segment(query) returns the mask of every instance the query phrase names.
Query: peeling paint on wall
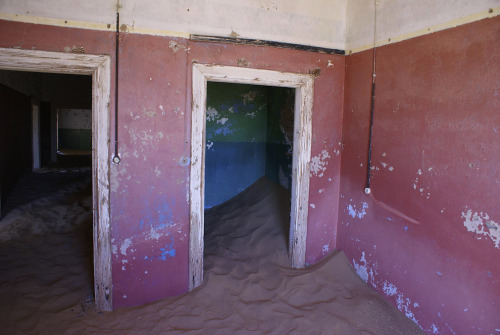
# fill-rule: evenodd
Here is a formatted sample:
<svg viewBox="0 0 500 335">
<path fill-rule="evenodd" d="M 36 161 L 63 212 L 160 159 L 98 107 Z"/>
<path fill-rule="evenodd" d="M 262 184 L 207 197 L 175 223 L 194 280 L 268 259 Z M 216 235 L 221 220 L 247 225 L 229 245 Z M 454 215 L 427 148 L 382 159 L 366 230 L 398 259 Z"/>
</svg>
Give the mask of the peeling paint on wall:
<svg viewBox="0 0 500 335">
<path fill-rule="evenodd" d="M 493 242 L 496 248 L 500 250 L 500 224 L 490 219 L 489 215 L 487 213 L 479 212 L 473 212 L 469 209 L 466 209 L 466 211 L 462 212 L 462 218 L 465 219 L 463 223 L 467 230 L 475 234 L 476 239 L 481 239 L 485 236 L 490 238 Z"/>
<path fill-rule="evenodd" d="M 172 50 L 174 54 L 181 50 L 184 51 L 189 52 L 190 48 L 186 47 L 186 45 L 180 44 L 178 42 L 171 40 L 169 43 L 169 48 L 172 49 Z"/>
<path fill-rule="evenodd" d="M 375 274 L 377 274 L 376 268 L 377 264 L 374 264 L 374 265 L 370 267 L 365 257 L 365 253 L 363 250 L 361 259 L 359 261 L 359 265 L 353 258 L 353 265 L 359 277 L 367 284 L 369 280 L 376 289 L 377 286 L 375 280 Z"/>
<path fill-rule="evenodd" d="M 399 292 L 395 284 L 391 283 L 387 281 L 384 281 L 383 286 L 383 292 L 388 296 L 397 296 L 396 300 L 397 308 L 402 312 L 410 319 L 420 326 L 418 322 L 415 317 L 414 313 L 411 308 L 420 308 L 419 304 L 417 302 L 413 302 L 409 298 L 405 298 L 403 294 Z"/>
<path fill-rule="evenodd" d="M 322 152 L 318 155 L 311 158 L 310 166 L 311 176 L 313 175 L 315 176 L 322 177 L 327 168 L 325 167 L 329 164 L 328 163 L 327 159 L 331 157 L 327 150 L 322 150 Z"/>
<path fill-rule="evenodd" d="M 366 209 L 368 209 L 368 204 L 369 203 L 363 202 L 361 207 L 360 209 L 356 209 L 356 205 L 351 205 L 350 203 L 347 207 L 348 213 L 351 217 L 356 218 L 362 219 L 366 214 Z"/>
<path fill-rule="evenodd" d="M 413 189 L 418 191 L 420 196 L 424 197 L 427 199 L 429 199 L 431 195 L 429 186 L 427 187 L 419 185 L 419 180 L 423 174 L 423 173 L 422 169 L 418 169 L 416 178 L 415 179 L 413 185 Z M 433 169 L 434 168 L 430 167 L 426 170 L 429 175 Z"/>
<path fill-rule="evenodd" d="M 127 254 L 127 249 L 131 246 L 132 242 L 133 241 L 129 238 L 125 239 L 120 247 L 120 250 L 121 254 L 126 256 Z"/>
</svg>

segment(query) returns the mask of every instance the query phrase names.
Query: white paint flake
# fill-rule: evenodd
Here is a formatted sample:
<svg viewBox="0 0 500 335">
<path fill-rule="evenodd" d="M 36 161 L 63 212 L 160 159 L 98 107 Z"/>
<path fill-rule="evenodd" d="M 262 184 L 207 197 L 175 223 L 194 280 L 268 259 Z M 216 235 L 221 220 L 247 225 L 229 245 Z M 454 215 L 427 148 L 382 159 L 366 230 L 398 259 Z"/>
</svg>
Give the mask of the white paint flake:
<svg viewBox="0 0 500 335">
<path fill-rule="evenodd" d="M 253 91 L 249 91 L 249 92 L 242 94 L 241 96 L 243 99 L 243 104 L 246 105 L 251 102 L 253 102 L 256 96 L 257 96 L 257 92 Z"/>
<path fill-rule="evenodd" d="M 388 296 L 393 296 L 397 294 L 397 287 L 392 283 L 388 283 L 386 280 L 383 284 L 383 292 Z"/>
<path fill-rule="evenodd" d="M 214 142 L 210 141 L 208 141 L 206 145 L 207 150 L 210 150 L 214 144 Z"/>
<path fill-rule="evenodd" d="M 217 124 L 221 124 L 224 125 L 229 119 L 224 117 L 224 118 L 219 119 L 221 120 L 216 120 Z"/>
<path fill-rule="evenodd" d="M 315 204 L 310 204 L 310 207 L 314 209 L 315 209 Z"/>
<path fill-rule="evenodd" d="M 310 166 L 310 170 L 311 174 L 316 176 L 321 177 L 324 175 L 324 171 L 326 170 L 326 165 L 328 165 L 328 163 L 327 158 L 331 158 L 331 157 L 328 152 L 329 151 L 323 150 L 320 154 L 311 158 Z"/>
<path fill-rule="evenodd" d="M 334 65 L 333 61 L 329 60 L 328 61 L 327 68 L 333 68 L 334 66 Z"/>
<path fill-rule="evenodd" d="M 206 120 L 209 121 L 215 121 L 218 117 L 218 111 L 212 107 L 208 107 L 206 113 Z"/>
<path fill-rule="evenodd" d="M 359 217 L 357 218 L 362 219 L 366 214 L 366 209 L 368 209 L 368 204 L 365 202 L 362 203 L 362 208 L 358 210 L 356 209 L 356 205 L 353 205 L 349 204 L 347 208 L 348 212 L 349 215 L 354 218 Z"/>
<path fill-rule="evenodd" d="M 431 329 L 433 334 L 439 334 L 439 328 L 434 324 L 432 324 L 432 329 Z"/>
<path fill-rule="evenodd" d="M 362 256 L 360 260 L 360 264 L 357 264 L 355 260 L 353 258 L 353 264 L 357 274 L 366 284 L 368 280 L 368 274 L 367 263 L 365 257 L 365 253 L 363 250 L 362 255 Z"/>
<path fill-rule="evenodd" d="M 323 245 L 322 250 L 323 254 L 327 254 L 329 251 L 329 244 L 325 244 L 327 245 Z"/>
<path fill-rule="evenodd" d="M 163 105 L 159 105 L 159 109 L 161 110 L 161 114 L 164 115 L 167 113 L 165 111 Z"/>
<path fill-rule="evenodd" d="M 161 236 L 161 234 L 156 231 L 152 226 L 149 234 L 148 237 L 150 239 L 154 239 L 159 240 L 159 239 Z"/>
<path fill-rule="evenodd" d="M 375 278 L 377 263 L 373 264 L 374 265 L 370 267 L 367 260 L 366 261 L 365 253 L 363 250 L 362 255 L 359 264 L 355 262 L 354 258 L 353 261 L 353 265 L 356 271 L 356 272 L 361 279 L 367 283 L 370 281 L 371 285 L 376 288 L 377 288 L 377 284 L 375 280 Z"/>
<path fill-rule="evenodd" d="M 474 233 L 477 239 L 482 239 L 482 236 L 486 236 L 490 238 L 493 242 L 496 248 L 500 250 L 500 224 L 490 219 L 489 215 L 487 213 L 479 212 L 473 212 L 469 209 L 466 211 L 462 212 L 462 218 L 465 219 L 463 223 L 467 230 L 468 231 Z"/>
<path fill-rule="evenodd" d="M 130 238 L 126 238 L 120 247 L 120 251 L 122 255 L 127 255 L 127 250 L 130 246 L 132 244 L 132 240 Z"/>
<path fill-rule="evenodd" d="M 387 169 L 392 172 L 394 169 L 394 168 L 395 167 L 391 166 Z"/>
<path fill-rule="evenodd" d="M 387 281 L 383 282 L 383 292 L 388 296 L 397 296 L 396 301 L 397 308 L 407 316 L 410 319 L 420 326 L 413 312 L 410 308 L 413 306 L 413 308 L 420 308 L 419 304 L 416 302 L 412 303 L 409 298 L 405 298 L 403 294 L 398 292 L 396 285 Z"/>
</svg>

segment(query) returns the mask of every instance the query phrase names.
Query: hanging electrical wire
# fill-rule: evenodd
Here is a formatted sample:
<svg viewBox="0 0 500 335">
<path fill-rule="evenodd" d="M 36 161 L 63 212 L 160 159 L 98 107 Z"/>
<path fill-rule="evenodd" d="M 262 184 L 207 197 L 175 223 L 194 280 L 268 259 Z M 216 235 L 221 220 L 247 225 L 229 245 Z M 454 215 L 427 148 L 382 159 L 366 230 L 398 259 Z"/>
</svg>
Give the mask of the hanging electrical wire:
<svg viewBox="0 0 500 335">
<path fill-rule="evenodd" d="M 371 166 L 372 144 L 373 125 L 374 113 L 375 97 L 376 75 L 376 53 L 377 13 L 377 0 L 374 0 L 374 16 L 373 39 L 373 50 L 372 48 L 373 56 L 373 65 L 372 76 L 371 93 L 370 114 L 369 137 L 368 150 L 366 183 L 364 191 L 366 195 L 371 193 L 370 183 L 371 179 Z"/>
<path fill-rule="evenodd" d="M 120 37 L 119 30 L 119 13 L 118 11 L 119 5 L 117 6 L 116 21 L 116 40 L 115 44 L 116 48 L 115 53 L 115 151 L 114 156 L 112 160 L 114 164 L 119 164 L 121 160 L 118 154 L 118 84 L 119 62 L 119 41 Z"/>
</svg>

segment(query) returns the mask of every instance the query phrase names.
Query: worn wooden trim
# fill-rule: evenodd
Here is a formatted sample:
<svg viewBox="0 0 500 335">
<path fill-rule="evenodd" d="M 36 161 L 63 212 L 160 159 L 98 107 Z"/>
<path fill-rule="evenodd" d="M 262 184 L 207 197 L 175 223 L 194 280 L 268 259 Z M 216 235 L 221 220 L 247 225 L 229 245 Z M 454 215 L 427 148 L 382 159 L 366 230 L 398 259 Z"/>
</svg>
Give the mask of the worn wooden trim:
<svg viewBox="0 0 500 335">
<path fill-rule="evenodd" d="M 109 193 L 109 121 L 110 83 L 111 74 L 110 69 L 110 56 L 104 56 L 61 53 L 32 50 L 10 49 L 0 48 L 0 69 L 21 71 L 92 75 L 93 79 L 93 183 L 94 251 L 94 276 L 96 305 L 99 310 L 112 310 L 112 295 L 110 228 Z"/>
<path fill-rule="evenodd" d="M 313 86 L 313 79 L 311 78 L 300 87 L 296 89 L 295 101 L 294 124 L 293 158 L 292 169 L 292 190 L 291 213 L 289 244 L 290 256 L 293 268 L 301 268 L 305 267 L 307 228 L 309 201 L 309 174 L 311 150 L 312 126 Z"/>
<path fill-rule="evenodd" d="M 309 171 L 311 147 L 312 127 L 313 75 L 308 75 L 247 68 L 197 64 L 193 64 L 192 73 L 192 95 L 191 156 L 190 185 L 190 245 L 189 268 L 189 289 L 193 290 L 203 282 L 203 242 L 204 220 L 204 186 L 205 130 L 207 81 L 247 84 L 296 88 L 293 167 L 292 182 L 292 200 L 290 238 L 290 255 L 292 267 L 301 268 L 305 266 L 305 261 L 309 192 Z"/>
<path fill-rule="evenodd" d="M 327 54 L 334 54 L 343 55 L 345 54 L 345 50 L 334 49 L 328 48 L 297 44 L 264 40 L 256 39 L 235 38 L 223 36 L 214 36 L 206 35 L 190 34 L 190 40 L 195 41 L 215 43 L 225 43 L 238 44 L 260 46 L 264 46 L 297 50 L 320 53 Z"/>
<path fill-rule="evenodd" d="M 93 194 L 94 214 L 94 241 L 93 245 L 94 251 L 94 282 L 96 305 L 99 310 L 110 311 L 113 309 L 112 302 L 112 283 L 110 221 L 110 187 L 109 183 L 110 165 L 110 154 L 109 150 L 110 134 L 110 104 L 111 64 L 110 57 L 107 57 L 95 70 L 93 74 L 93 108 L 93 140 L 93 184 L 94 190 Z"/>
<path fill-rule="evenodd" d="M 190 193 L 190 240 L 189 263 L 189 291 L 201 285 L 203 278 L 203 254 L 204 232 L 204 180 L 205 136 L 206 94 L 207 80 L 199 67 L 194 66 L 192 70 L 193 89 L 192 106 L 191 145 Z"/>
</svg>

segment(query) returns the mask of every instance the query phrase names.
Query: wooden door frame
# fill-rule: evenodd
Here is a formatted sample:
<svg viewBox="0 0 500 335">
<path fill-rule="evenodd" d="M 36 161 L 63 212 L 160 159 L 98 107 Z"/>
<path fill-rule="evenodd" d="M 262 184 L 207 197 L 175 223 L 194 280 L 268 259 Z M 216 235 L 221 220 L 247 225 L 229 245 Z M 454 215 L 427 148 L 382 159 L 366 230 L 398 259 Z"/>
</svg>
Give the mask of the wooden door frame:
<svg viewBox="0 0 500 335">
<path fill-rule="evenodd" d="M 94 266 L 94 284 L 96 305 L 99 310 L 112 311 L 111 245 L 110 237 L 109 180 L 109 163 L 110 159 L 109 148 L 110 133 L 109 129 L 110 121 L 110 93 L 111 85 L 110 56 L 105 56 L 51 52 L 43 51 L 0 48 L 0 69 L 17 71 L 88 75 L 92 75 L 92 118 L 93 148 L 92 158 L 93 196 L 93 244 Z"/>
<path fill-rule="evenodd" d="M 193 64 L 192 71 L 192 113 L 191 136 L 190 204 L 190 239 L 189 262 L 189 290 L 199 287 L 203 281 L 204 208 L 205 168 L 205 138 L 207 81 L 270 86 L 295 88 L 294 134 L 293 149 L 291 216 L 289 243 L 291 266 L 295 268 L 305 268 L 305 262 L 309 192 L 309 172 L 311 148 L 312 126 L 313 88 L 314 77 L 309 75 L 258 69 L 213 65 Z"/>
</svg>

